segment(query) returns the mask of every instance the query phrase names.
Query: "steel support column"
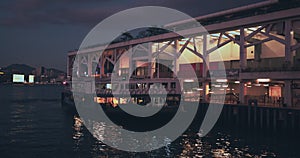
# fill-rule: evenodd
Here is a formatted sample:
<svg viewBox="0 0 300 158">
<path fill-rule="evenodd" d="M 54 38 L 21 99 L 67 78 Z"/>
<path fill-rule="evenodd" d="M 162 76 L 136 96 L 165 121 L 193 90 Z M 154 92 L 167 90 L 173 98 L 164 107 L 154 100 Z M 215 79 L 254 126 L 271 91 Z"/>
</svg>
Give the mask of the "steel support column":
<svg viewBox="0 0 300 158">
<path fill-rule="evenodd" d="M 247 51 L 245 47 L 245 33 L 244 28 L 241 28 L 240 31 L 240 38 L 239 42 L 240 50 L 240 69 L 242 69 L 242 70 L 246 68 L 247 66 Z"/>
<path fill-rule="evenodd" d="M 290 20 L 286 20 L 285 23 L 285 31 L 284 29 L 285 35 L 285 59 L 286 65 L 287 67 L 291 67 L 293 64 L 292 56 L 291 45 L 291 22 Z"/>
</svg>

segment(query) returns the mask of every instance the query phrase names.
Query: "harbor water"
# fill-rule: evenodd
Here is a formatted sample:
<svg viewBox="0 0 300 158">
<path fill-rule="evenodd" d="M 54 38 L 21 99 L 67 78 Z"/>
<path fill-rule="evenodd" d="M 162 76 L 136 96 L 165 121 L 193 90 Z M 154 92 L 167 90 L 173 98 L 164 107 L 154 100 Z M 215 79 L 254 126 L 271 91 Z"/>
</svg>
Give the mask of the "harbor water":
<svg viewBox="0 0 300 158">
<path fill-rule="evenodd" d="M 67 113 L 61 109 L 60 95 L 63 90 L 62 85 L 36 85 L 32 86 L 26 85 L 0 85 L 0 149 L 1 157 L 10 158 L 8 157 L 17 158 L 22 157 L 26 158 L 43 157 L 64 157 L 68 158 L 85 157 L 276 157 L 295 158 L 300 157 L 298 138 L 295 132 L 291 131 L 278 132 L 253 130 L 236 128 L 228 128 L 221 126 L 216 126 L 206 137 L 199 137 L 196 131 L 192 130 L 188 130 L 180 137 L 176 141 L 168 143 L 165 147 L 152 151 L 141 153 L 137 153 L 121 151 L 110 147 L 94 138 L 82 124 L 78 123 L 72 114 Z M 109 127 L 105 127 L 104 130 L 114 130 Z"/>
</svg>

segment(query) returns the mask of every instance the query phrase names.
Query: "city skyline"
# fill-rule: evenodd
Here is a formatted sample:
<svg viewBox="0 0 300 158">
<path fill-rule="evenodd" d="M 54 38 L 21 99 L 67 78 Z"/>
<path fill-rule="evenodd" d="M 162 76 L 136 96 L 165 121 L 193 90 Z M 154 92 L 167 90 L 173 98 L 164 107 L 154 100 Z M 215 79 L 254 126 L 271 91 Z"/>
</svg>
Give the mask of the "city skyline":
<svg viewBox="0 0 300 158">
<path fill-rule="evenodd" d="M 161 6 L 176 9 L 195 17 L 206 14 L 237 7 L 262 1 L 263 0 L 239 1 L 230 0 L 217 6 L 215 5 L 224 1 L 214 0 L 208 2 L 192 1 L 185 2 L 179 0 L 173 1 L 168 0 L 162 1 L 149 1 L 137 2 L 128 0 L 126 1 L 91 1 L 87 2 L 78 0 L 72 3 L 68 0 L 50 2 L 46 1 L 30 0 L 23 2 L 17 0 L 15 1 L 4 1 L 0 2 L 1 16 L 0 28 L 2 45 L 1 50 L 3 56 L 0 60 L 0 67 L 4 67 L 13 64 L 26 64 L 35 67 L 43 66 L 55 68 L 61 70 L 66 71 L 67 52 L 79 48 L 80 44 L 88 32 L 98 23 L 105 18 L 120 11 L 134 7 L 151 5 L 156 6 Z"/>
</svg>

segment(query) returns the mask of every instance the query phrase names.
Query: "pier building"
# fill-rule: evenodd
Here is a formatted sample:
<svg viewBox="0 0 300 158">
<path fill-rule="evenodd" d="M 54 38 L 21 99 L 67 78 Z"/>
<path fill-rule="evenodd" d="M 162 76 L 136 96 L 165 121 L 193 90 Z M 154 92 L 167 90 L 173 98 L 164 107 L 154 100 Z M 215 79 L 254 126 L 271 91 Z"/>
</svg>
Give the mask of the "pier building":
<svg viewBox="0 0 300 158">
<path fill-rule="evenodd" d="M 151 84 L 162 83 L 167 92 L 173 94 L 185 94 L 185 99 L 193 101 L 209 102 L 211 94 L 226 91 L 225 103 L 234 104 L 248 104 L 249 100 L 257 100 L 259 106 L 300 108 L 300 2 L 296 0 L 270 0 L 202 16 L 194 17 L 210 34 L 202 34 L 189 25 L 189 19 L 168 24 L 163 27 L 178 32 L 188 32 L 188 38 L 184 38 L 173 32 L 166 32 L 161 34 L 116 42 L 111 44 L 106 48 L 101 44 L 78 51 L 72 51 L 68 52 L 67 73 L 71 78 L 73 73 L 84 81 L 94 77 L 97 83 L 93 89 L 99 94 L 110 96 L 112 86 L 110 81 L 112 72 L 116 66 L 119 77 L 124 79 L 132 69 L 131 84 L 121 84 L 121 89 L 129 89 L 130 93 L 138 95 L 147 93 Z M 180 81 L 176 80 L 176 76 L 182 76 L 187 75 L 186 66 L 193 66 L 197 77 Z M 217 83 L 211 83 L 210 75 L 218 76 L 221 63 L 224 63 L 227 78 L 217 78 Z M 120 59 L 121 55 L 130 50 L 135 55 L 130 62 L 127 57 Z M 201 88 L 189 87 L 189 81 L 197 80 Z M 187 63 L 180 59 L 183 54 L 191 62 Z M 214 59 L 217 54 L 222 55 L 222 61 Z M 155 58 L 149 61 L 149 54 Z M 182 83 L 183 87 L 178 86 L 178 82 Z M 78 60 L 74 60 L 76 55 Z M 139 102 L 138 98 L 134 102 Z"/>
</svg>

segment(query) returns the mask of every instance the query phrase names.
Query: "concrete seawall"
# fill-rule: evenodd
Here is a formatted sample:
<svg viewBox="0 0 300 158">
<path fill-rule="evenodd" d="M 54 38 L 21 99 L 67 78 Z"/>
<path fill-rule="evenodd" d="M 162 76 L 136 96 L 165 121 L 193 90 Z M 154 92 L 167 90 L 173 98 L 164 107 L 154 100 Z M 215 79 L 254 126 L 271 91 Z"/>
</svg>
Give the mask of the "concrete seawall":
<svg viewBox="0 0 300 158">
<path fill-rule="evenodd" d="M 276 131 L 279 130 L 291 129 L 292 130 L 300 130 L 300 109 L 286 108 L 271 107 L 267 107 L 243 105 L 232 105 L 226 104 L 223 108 L 222 112 L 217 123 L 218 125 L 223 126 L 229 127 L 248 128 L 260 130 L 261 129 L 268 129 Z M 200 104 L 199 107 L 198 117 L 203 117 L 203 114 L 207 112 L 208 104 Z"/>
</svg>

